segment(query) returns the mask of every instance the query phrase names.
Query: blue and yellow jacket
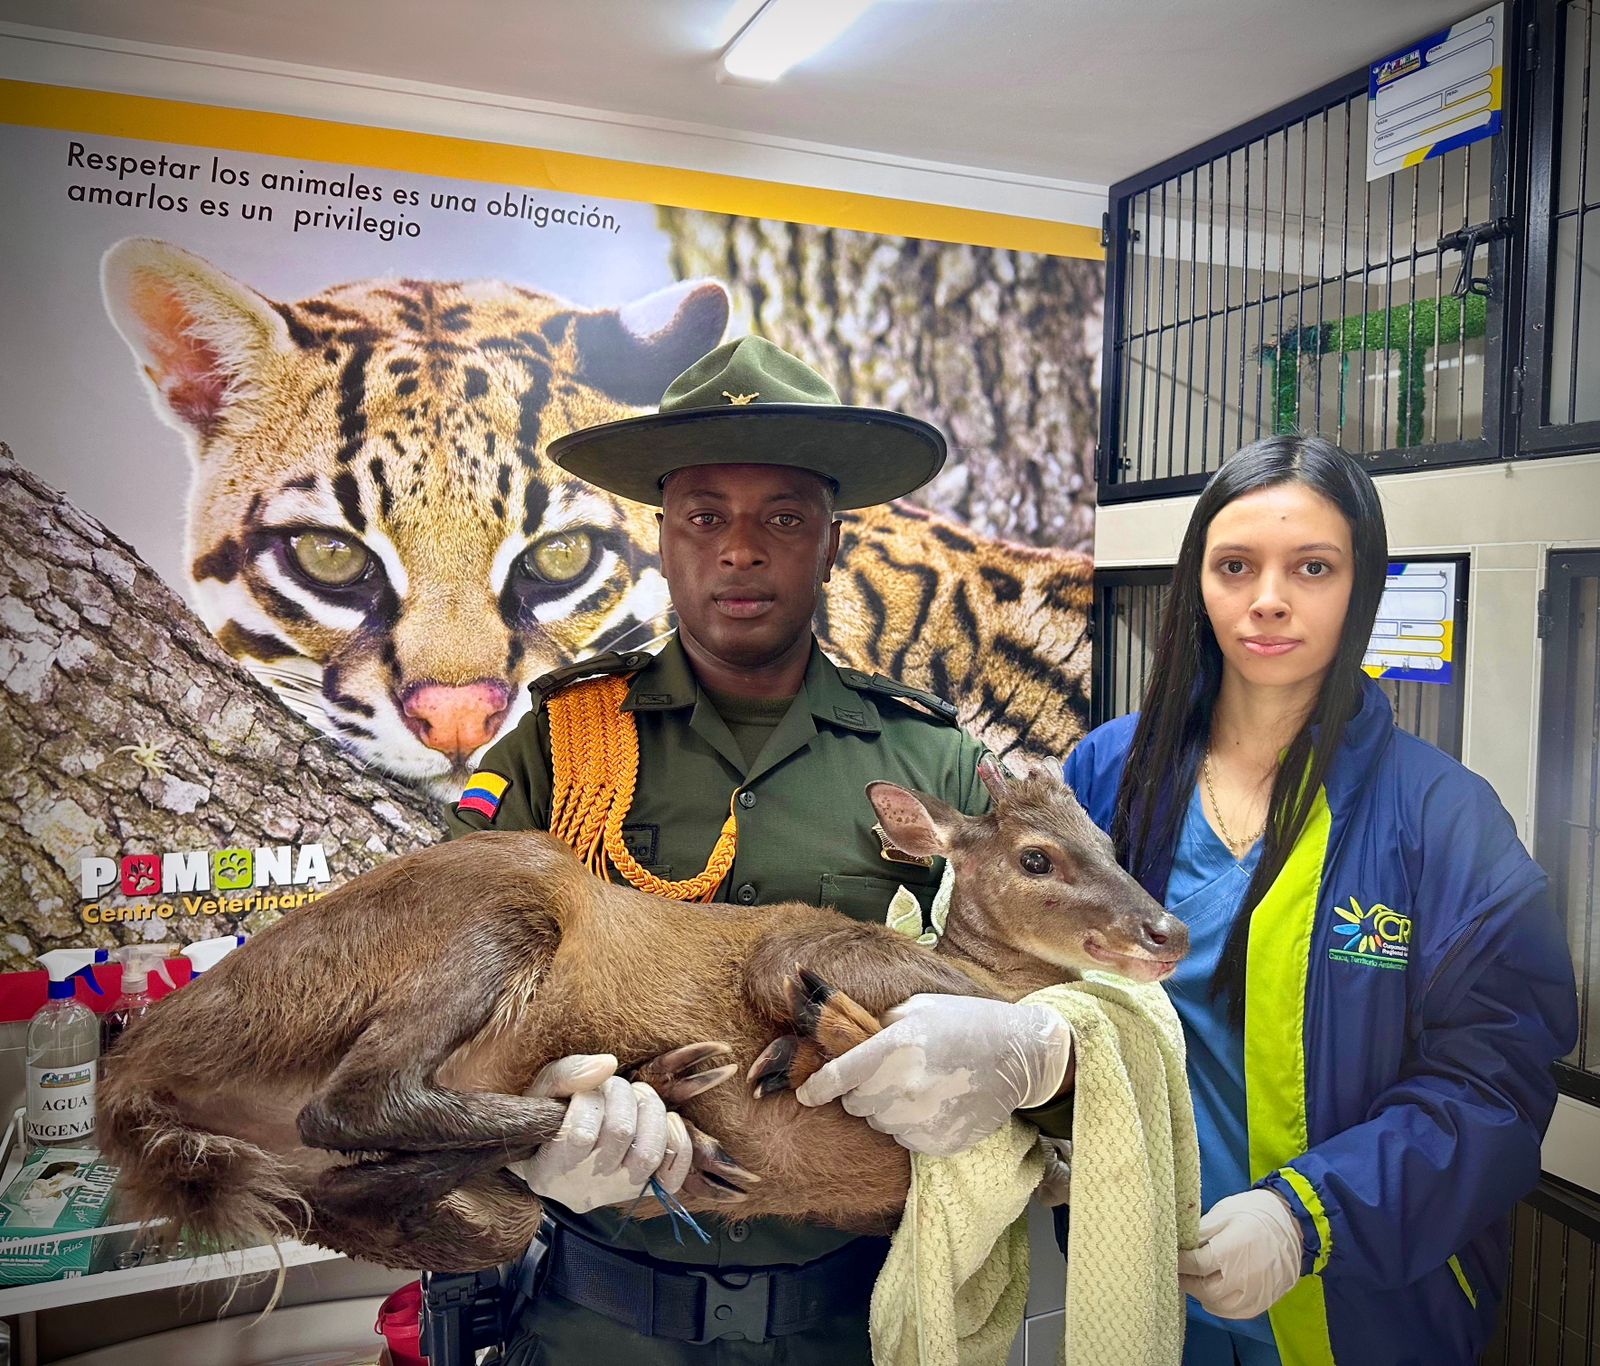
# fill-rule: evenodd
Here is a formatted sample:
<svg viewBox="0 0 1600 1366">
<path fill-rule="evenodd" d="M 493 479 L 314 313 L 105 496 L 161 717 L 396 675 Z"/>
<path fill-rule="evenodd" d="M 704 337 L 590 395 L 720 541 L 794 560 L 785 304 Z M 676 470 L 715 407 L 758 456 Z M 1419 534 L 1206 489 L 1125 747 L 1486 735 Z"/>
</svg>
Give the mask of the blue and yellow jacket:
<svg viewBox="0 0 1600 1366">
<path fill-rule="evenodd" d="M 1577 1031 L 1575 983 L 1564 933 L 1547 897 L 1547 878 L 1521 846 L 1510 818 L 1485 780 L 1395 725 L 1386 696 L 1369 681 L 1304 832 L 1252 919 L 1248 945 L 1245 1060 L 1251 1175 L 1285 1198 L 1303 1226 L 1303 1279 L 1270 1313 L 1273 1332 L 1285 1365 L 1474 1362 L 1492 1332 L 1507 1278 L 1508 1215 L 1539 1178 L 1541 1141 L 1556 1099 L 1550 1064 L 1573 1048 Z M 1123 717 L 1095 730 L 1069 755 L 1065 776 L 1096 823 L 1108 832 L 1136 717 Z M 1143 879 L 1152 896 L 1163 898 L 1171 852 Z"/>
</svg>

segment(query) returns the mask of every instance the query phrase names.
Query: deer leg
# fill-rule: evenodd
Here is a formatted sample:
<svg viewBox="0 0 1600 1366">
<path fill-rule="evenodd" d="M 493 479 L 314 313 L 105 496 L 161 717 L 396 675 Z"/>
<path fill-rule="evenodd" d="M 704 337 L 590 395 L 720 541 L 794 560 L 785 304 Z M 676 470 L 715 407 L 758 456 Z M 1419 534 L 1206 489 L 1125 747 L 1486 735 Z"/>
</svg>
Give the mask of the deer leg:
<svg viewBox="0 0 1600 1366">
<path fill-rule="evenodd" d="M 484 992 L 481 981 L 473 986 L 471 1002 L 459 997 L 425 1006 L 408 1001 L 371 1022 L 298 1115 L 299 1134 L 306 1146 L 349 1152 L 392 1151 L 417 1152 L 492 1150 L 501 1162 L 521 1159 L 557 1132 L 568 1109 L 565 1100 L 520 1097 L 486 1092 L 460 1092 L 439 1085 L 435 1074 L 456 1047 L 480 1028 L 493 1005 L 492 992 Z"/>
<path fill-rule="evenodd" d="M 729 1043 L 708 1041 L 684 1046 L 659 1055 L 642 1063 L 623 1069 L 623 1073 L 629 1080 L 642 1082 L 652 1087 L 668 1107 L 676 1108 L 736 1075 L 738 1066 L 732 1062 L 735 1052 Z"/>
<path fill-rule="evenodd" d="M 724 1060 L 734 1057 L 731 1045 L 721 1042 L 703 1042 L 677 1048 L 626 1070 L 630 1079 L 649 1084 L 669 1107 L 676 1108 L 738 1074 L 737 1064 Z M 693 1149 L 691 1170 L 678 1194 L 683 1199 L 697 1198 L 725 1205 L 745 1200 L 748 1187 L 759 1183 L 761 1178 L 735 1162 L 719 1142 L 683 1118 Z"/>
<path fill-rule="evenodd" d="M 776 929 L 764 936 L 750 955 L 744 974 L 743 989 L 751 1007 L 774 1024 L 791 1023 L 794 1017 L 789 985 L 799 965 L 854 999 L 874 1018 L 918 992 L 989 996 L 994 994 L 951 962 L 887 927 L 866 922 L 831 926 L 819 934 L 814 923 Z"/>
<path fill-rule="evenodd" d="M 886 927 L 864 923 L 834 928 L 819 936 L 805 928 L 771 933 L 757 949 L 746 972 L 745 991 L 759 1011 L 784 1030 L 758 1057 L 745 1076 L 756 1099 L 797 1087 L 827 1061 L 879 1030 L 877 1016 L 918 992 L 970 995 L 991 994 L 955 965 Z"/>
<path fill-rule="evenodd" d="M 497 1153 L 394 1153 L 324 1171 L 310 1194 L 314 1238 L 339 1250 L 387 1265 L 440 1271 L 470 1269 L 509 1260 L 524 1251 L 538 1226 L 543 1206 L 522 1181 L 500 1168 L 503 1160 Z"/>
<path fill-rule="evenodd" d="M 853 999 L 802 967 L 786 982 L 796 1034 L 778 1036 L 762 1051 L 745 1076 L 756 1100 L 798 1087 L 826 1063 L 880 1031 L 883 1026 Z"/>
</svg>

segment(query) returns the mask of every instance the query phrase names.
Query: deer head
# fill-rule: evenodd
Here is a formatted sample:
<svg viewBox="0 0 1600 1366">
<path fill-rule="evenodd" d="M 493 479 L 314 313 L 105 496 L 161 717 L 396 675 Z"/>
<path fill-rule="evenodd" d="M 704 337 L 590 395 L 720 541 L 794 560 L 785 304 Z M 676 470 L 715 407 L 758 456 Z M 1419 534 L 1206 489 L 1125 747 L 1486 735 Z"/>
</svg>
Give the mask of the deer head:
<svg viewBox="0 0 1600 1366">
<path fill-rule="evenodd" d="M 1059 766 L 1042 767 L 1022 778 L 1009 777 L 988 757 L 978 770 L 993 799 L 992 811 L 972 818 L 936 798 L 885 782 L 870 783 L 866 792 L 888 835 L 907 854 L 945 857 L 955 869 L 955 888 L 941 951 L 976 961 L 1007 977 L 1016 974 L 1018 957 L 1049 969 L 1046 980 L 1067 980 L 1090 970 L 1111 971 L 1140 982 L 1158 981 L 1169 975 L 1188 949 L 1188 929 L 1159 905 L 1116 861 L 1111 839 L 1096 826 L 1059 775 Z"/>
</svg>

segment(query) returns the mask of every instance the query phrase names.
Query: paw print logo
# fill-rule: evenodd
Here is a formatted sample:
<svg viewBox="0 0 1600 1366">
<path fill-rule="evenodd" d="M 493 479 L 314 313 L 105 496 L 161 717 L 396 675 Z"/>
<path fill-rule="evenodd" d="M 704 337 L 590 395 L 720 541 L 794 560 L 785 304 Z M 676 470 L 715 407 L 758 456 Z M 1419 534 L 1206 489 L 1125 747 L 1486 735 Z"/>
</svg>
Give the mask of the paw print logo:
<svg viewBox="0 0 1600 1366">
<path fill-rule="evenodd" d="M 213 855 L 213 885 L 218 890 L 237 890 L 252 887 L 254 882 L 252 853 L 249 849 L 235 848 L 215 851 Z"/>
<path fill-rule="evenodd" d="M 121 861 L 121 890 L 124 896 L 137 897 L 153 895 L 161 889 L 161 861 L 158 854 L 134 854 L 124 856 Z"/>
</svg>

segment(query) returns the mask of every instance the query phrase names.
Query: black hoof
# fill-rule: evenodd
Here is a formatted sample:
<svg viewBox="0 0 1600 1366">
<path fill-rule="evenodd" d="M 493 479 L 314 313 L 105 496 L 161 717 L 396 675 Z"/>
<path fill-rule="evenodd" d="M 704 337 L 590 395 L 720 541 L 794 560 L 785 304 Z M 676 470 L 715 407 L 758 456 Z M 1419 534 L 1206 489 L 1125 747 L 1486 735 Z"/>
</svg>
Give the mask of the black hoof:
<svg viewBox="0 0 1600 1366">
<path fill-rule="evenodd" d="M 796 976 L 787 979 L 785 985 L 789 1009 L 798 1034 L 806 1038 L 816 1039 L 824 1008 L 836 993 L 836 989 L 812 971 L 797 964 Z"/>
<path fill-rule="evenodd" d="M 773 1039 L 756 1059 L 746 1074 L 746 1081 L 750 1085 L 753 1097 L 759 1100 L 792 1089 L 792 1069 L 797 1050 L 801 1042 L 799 1036 L 787 1035 Z"/>
</svg>

